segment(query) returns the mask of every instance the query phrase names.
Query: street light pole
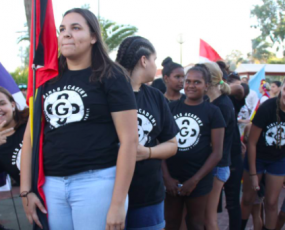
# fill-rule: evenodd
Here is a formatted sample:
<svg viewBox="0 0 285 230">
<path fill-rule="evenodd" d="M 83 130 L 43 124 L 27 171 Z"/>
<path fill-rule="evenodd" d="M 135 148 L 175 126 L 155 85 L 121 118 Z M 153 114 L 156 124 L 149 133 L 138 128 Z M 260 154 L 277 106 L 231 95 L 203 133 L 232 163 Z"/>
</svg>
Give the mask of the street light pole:
<svg viewBox="0 0 285 230">
<path fill-rule="evenodd" d="M 180 34 L 179 33 L 177 41 L 180 45 L 180 63 L 182 66 L 182 46 L 185 41 L 184 42 L 183 36 L 184 35 Z"/>
</svg>

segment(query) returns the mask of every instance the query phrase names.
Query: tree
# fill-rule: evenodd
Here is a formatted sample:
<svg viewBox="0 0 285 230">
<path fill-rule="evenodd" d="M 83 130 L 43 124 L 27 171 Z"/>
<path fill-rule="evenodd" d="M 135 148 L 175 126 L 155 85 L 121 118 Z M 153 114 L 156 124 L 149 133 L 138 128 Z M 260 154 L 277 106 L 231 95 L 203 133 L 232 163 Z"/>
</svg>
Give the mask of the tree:
<svg viewBox="0 0 285 230">
<path fill-rule="evenodd" d="M 229 65 L 229 69 L 233 71 L 235 70 L 237 66 L 241 63 L 248 63 L 248 60 L 245 59 L 243 53 L 242 55 L 241 51 L 237 50 L 232 50 L 230 54 L 226 56 L 226 59 L 225 59 L 228 65 Z"/>
<path fill-rule="evenodd" d="M 126 37 L 128 37 L 133 35 L 139 30 L 135 27 L 130 25 L 118 25 L 117 23 L 101 18 L 99 20 L 101 29 L 101 33 L 102 37 L 108 48 L 109 53 L 110 52 L 116 49 Z"/>
<path fill-rule="evenodd" d="M 261 63 L 266 63 L 268 59 L 275 56 L 272 52 L 268 51 L 268 48 L 271 48 L 272 46 L 273 45 L 266 41 L 260 36 L 252 40 L 252 53 L 249 53 L 248 55 L 250 59 L 251 59 L 253 63 L 257 61 Z"/>
<path fill-rule="evenodd" d="M 22 83 L 25 84 L 27 84 L 28 75 L 28 71 L 29 71 L 28 67 L 18 67 L 14 72 L 10 73 L 13 78 L 18 85 Z"/>
<path fill-rule="evenodd" d="M 251 26 L 255 28 L 259 28 L 261 32 L 261 36 L 264 40 L 268 37 L 272 42 L 272 43 L 277 45 L 277 52 L 281 48 L 283 51 L 283 56 L 285 56 L 285 46 L 284 42 L 285 38 L 285 0 L 262 0 L 263 4 L 261 5 L 255 5 L 251 12 L 251 16 L 257 18 L 257 23 L 258 24 Z"/>
</svg>

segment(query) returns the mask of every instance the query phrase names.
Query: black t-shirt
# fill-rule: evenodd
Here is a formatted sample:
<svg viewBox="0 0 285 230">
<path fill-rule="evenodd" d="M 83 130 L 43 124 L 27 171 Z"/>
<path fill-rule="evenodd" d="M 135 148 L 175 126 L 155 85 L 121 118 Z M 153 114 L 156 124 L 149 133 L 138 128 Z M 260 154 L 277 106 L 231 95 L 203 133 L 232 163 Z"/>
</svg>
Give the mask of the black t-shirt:
<svg viewBox="0 0 285 230">
<path fill-rule="evenodd" d="M 111 115 L 112 112 L 137 109 L 134 95 L 128 79 L 117 70 L 114 69 L 114 76 L 103 78 L 102 82 L 98 81 L 94 83 L 89 82 L 89 78 L 92 72 L 91 67 L 83 70 L 73 71 L 67 70 L 57 82 L 46 84 L 44 90 L 44 111 L 46 119 L 46 123 L 44 131 L 44 142 L 43 149 L 45 174 L 51 176 L 66 176 L 89 170 L 108 168 L 116 165 L 117 156 L 119 147 L 119 142 L 115 127 Z"/>
<path fill-rule="evenodd" d="M 211 141 L 211 130 L 225 127 L 225 122 L 219 108 L 212 104 L 207 102 L 202 102 L 200 105 L 192 106 L 185 104 L 183 100 L 180 100 L 170 104 L 170 108 L 176 122 L 180 130 L 176 137 L 178 144 L 178 150 L 176 155 L 166 160 L 171 177 L 178 179 L 182 183 L 190 178 L 202 167 L 209 156 L 212 152 Z"/>
<path fill-rule="evenodd" d="M 252 122 L 254 125 L 262 129 L 262 132 L 257 143 L 256 150 L 257 158 L 267 160 L 279 160 L 285 157 L 285 113 L 280 109 L 279 115 L 281 120 L 280 125 L 277 121 L 277 116 L 276 112 L 277 106 L 276 102 L 277 98 L 273 98 L 266 101 L 259 107 L 255 116 Z M 281 148 L 276 146 L 279 134 L 281 134 Z"/>
<path fill-rule="evenodd" d="M 223 156 L 221 160 L 218 165 L 220 167 L 225 167 L 230 165 L 230 156 L 233 139 L 234 130 L 235 130 L 236 121 L 235 114 L 235 110 L 232 102 L 227 95 L 221 95 L 221 96 L 215 99 L 212 103 L 218 107 L 220 108 L 222 114 L 226 124 L 224 140 L 223 147 Z"/>
<path fill-rule="evenodd" d="M 17 183 L 20 183 L 20 165 L 22 146 L 23 138 L 26 126 L 26 124 L 23 124 L 15 131 L 13 135 L 7 137 L 7 142 L 4 144 L 0 145 L 0 171 L 4 171 L 8 173 Z"/>
<path fill-rule="evenodd" d="M 143 84 L 141 87 L 139 92 L 135 92 L 138 110 L 138 125 L 139 143 L 147 147 L 153 147 L 157 145 L 157 142 L 162 143 L 174 138 L 179 130 L 169 109 L 168 103 L 161 92 L 156 89 Z M 164 185 L 161 168 L 161 159 L 151 159 L 137 162 L 134 175 L 129 192 L 129 204 L 131 208 L 147 206 L 162 202 L 165 194 L 164 189 Z"/>
<path fill-rule="evenodd" d="M 236 122 L 234 130 L 233 139 L 232 147 L 231 152 L 231 158 L 235 157 L 233 156 L 241 155 L 241 137 L 238 126 L 237 121 L 238 113 L 239 113 L 241 108 L 245 105 L 245 99 L 238 100 L 233 96 L 229 96 L 234 106 L 235 110 L 235 114 Z"/>
</svg>

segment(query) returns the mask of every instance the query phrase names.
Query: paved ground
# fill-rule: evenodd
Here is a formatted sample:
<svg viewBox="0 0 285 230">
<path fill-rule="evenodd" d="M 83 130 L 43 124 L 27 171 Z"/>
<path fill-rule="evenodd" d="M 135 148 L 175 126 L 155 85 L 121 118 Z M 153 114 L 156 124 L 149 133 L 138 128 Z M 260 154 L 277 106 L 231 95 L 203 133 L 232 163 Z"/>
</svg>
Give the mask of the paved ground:
<svg viewBox="0 0 285 230">
<path fill-rule="evenodd" d="M 15 230 L 32 230 L 31 226 L 28 222 L 25 215 L 22 205 L 21 200 L 21 198 L 19 198 L 19 189 L 18 187 L 14 187 L 12 193 L 13 191 L 13 195 L 20 225 L 21 229 L 19 229 L 17 222 L 16 214 L 14 209 L 13 202 L 11 198 L 11 193 L 9 192 L 0 192 L 0 223 L 6 227 L 7 228 Z M 218 218 L 220 229 L 221 230 L 228 230 L 228 215 L 226 209 L 224 208 L 222 213 L 218 214 Z M 282 204 L 283 200 L 285 196 L 285 189 L 283 189 L 281 195 L 279 199 L 279 209 Z M 253 228 L 251 220 L 250 220 L 248 224 L 247 230 L 253 230 Z M 285 226 L 282 228 L 285 230 Z M 225 202 L 222 203 L 225 205 Z"/>
</svg>

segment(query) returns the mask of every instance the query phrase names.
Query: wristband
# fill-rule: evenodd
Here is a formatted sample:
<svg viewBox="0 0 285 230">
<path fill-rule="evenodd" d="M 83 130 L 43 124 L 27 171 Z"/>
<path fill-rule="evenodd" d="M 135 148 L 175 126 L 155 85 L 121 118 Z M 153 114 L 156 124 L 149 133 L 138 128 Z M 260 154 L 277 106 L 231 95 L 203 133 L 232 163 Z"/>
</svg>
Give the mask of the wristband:
<svg viewBox="0 0 285 230">
<path fill-rule="evenodd" d="M 24 191 L 20 193 L 19 197 L 23 198 L 27 198 L 27 207 L 29 202 L 28 198 L 28 194 L 32 193 L 31 189 L 30 191 Z"/>
<path fill-rule="evenodd" d="M 149 147 L 149 155 L 148 159 L 150 159 L 152 154 L 151 147 Z"/>
</svg>

